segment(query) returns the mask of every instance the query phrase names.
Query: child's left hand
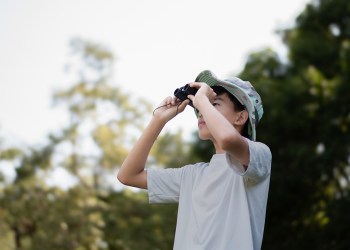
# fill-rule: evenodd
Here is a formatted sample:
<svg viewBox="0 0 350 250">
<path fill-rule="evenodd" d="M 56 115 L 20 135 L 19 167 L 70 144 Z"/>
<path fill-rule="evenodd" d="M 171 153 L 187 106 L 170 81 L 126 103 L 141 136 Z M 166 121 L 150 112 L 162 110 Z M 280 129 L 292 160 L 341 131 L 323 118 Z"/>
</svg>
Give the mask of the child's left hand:
<svg viewBox="0 0 350 250">
<path fill-rule="evenodd" d="M 194 106 L 197 108 L 198 106 L 199 101 L 204 98 L 207 98 L 211 104 L 212 103 L 213 103 L 215 99 L 216 95 L 217 96 L 213 89 L 208 85 L 206 83 L 200 82 L 192 82 L 194 83 L 190 83 L 190 87 L 193 87 L 198 89 L 198 90 L 195 96 L 191 95 L 188 96 L 188 98 L 192 101 Z"/>
</svg>

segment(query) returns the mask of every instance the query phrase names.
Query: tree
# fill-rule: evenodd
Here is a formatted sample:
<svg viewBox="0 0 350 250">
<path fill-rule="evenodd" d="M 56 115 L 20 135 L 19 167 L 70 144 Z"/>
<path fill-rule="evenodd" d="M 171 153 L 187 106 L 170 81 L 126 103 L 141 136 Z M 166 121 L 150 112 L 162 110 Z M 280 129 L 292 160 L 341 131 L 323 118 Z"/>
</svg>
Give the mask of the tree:
<svg viewBox="0 0 350 250">
<path fill-rule="evenodd" d="M 300 76 L 300 80 L 307 83 L 309 100 L 305 104 L 305 109 L 312 118 L 313 124 L 317 124 L 312 130 L 314 151 L 309 154 L 311 168 L 306 173 L 312 181 L 313 193 L 309 209 L 305 211 L 304 219 L 299 221 L 299 226 L 307 229 L 303 237 L 318 242 L 318 249 L 349 249 L 349 243 L 343 239 L 349 238 L 349 233 L 345 225 L 349 223 L 349 217 L 342 213 L 349 209 L 349 145 L 350 140 L 349 132 L 350 118 L 349 114 L 350 92 L 349 77 L 350 49 L 350 1 L 342 0 L 333 1 L 327 0 L 311 3 L 298 18 L 296 28 L 284 33 L 284 39 L 290 48 L 291 72 Z"/>
<path fill-rule="evenodd" d="M 68 128 L 54 138 L 61 144 L 69 144 L 72 150 L 70 156 L 62 164 L 70 171 L 86 186 L 92 186 L 97 189 L 105 182 L 98 179 L 103 177 L 102 173 L 107 170 L 112 170 L 123 161 L 126 155 L 128 146 L 133 142 L 136 133 L 142 129 L 143 114 L 150 110 L 149 105 L 145 100 L 133 100 L 127 94 L 122 92 L 121 88 L 115 88 L 109 83 L 113 72 L 113 54 L 105 47 L 94 43 L 83 41 L 79 39 L 73 39 L 71 42 L 72 53 L 78 57 L 77 69 L 79 77 L 71 88 L 61 91 L 57 91 L 54 97 L 55 104 L 62 103 L 67 104 L 70 114 L 70 123 Z M 89 180 L 83 178 L 81 174 L 82 168 L 91 173 L 93 178 Z M 83 152 L 79 150 L 85 144 L 91 144 L 89 152 Z M 75 65 L 69 65 L 69 69 L 74 69 Z M 139 105 L 132 105 L 133 101 Z"/>
<path fill-rule="evenodd" d="M 71 62 L 66 68 L 73 82 L 69 88 L 55 91 L 53 103 L 67 106 L 70 117 L 68 126 L 49 135 L 44 145 L 28 147 L 24 149 L 13 147 L 7 147 L 0 139 L 0 163 L 9 162 L 8 166 L 16 169 L 16 179 L 10 183 L 4 178 L 0 178 L 0 244 L 7 249 L 150 249 L 167 249 L 172 247 L 176 216 L 176 205 L 160 206 L 148 206 L 145 192 L 116 191 L 108 180 L 112 177 L 116 183 L 115 173 L 137 136 L 141 133 L 145 115 L 151 114 L 150 104 L 145 100 L 134 98 L 111 84 L 114 56 L 108 48 L 99 44 L 74 38 L 69 45 L 72 52 Z M 180 130 L 177 134 L 166 133 L 159 137 L 149 164 L 153 164 L 155 158 L 161 167 L 175 162 L 175 157 L 166 153 L 174 149 L 180 154 L 184 154 L 186 147 L 181 144 L 182 136 Z M 58 168 L 64 169 L 68 174 L 77 180 L 75 185 L 66 190 L 47 184 L 47 178 Z M 137 241 L 132 238 L 133 234 L 145 236 Z"/>
</svg>

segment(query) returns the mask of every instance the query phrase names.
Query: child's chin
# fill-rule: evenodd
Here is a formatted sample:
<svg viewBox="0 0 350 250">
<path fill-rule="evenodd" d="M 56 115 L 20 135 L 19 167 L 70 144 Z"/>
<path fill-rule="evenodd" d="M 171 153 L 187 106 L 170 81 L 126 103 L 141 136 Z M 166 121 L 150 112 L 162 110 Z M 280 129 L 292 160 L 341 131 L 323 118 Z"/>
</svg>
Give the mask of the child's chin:
<svg viewBox="0 0 350 250">
<path fill-rule="evenodd" d="M 202 140 L 209 140 L 210 138 L 209 134 L 199 131 L 199 138 Z"/>
</svg>

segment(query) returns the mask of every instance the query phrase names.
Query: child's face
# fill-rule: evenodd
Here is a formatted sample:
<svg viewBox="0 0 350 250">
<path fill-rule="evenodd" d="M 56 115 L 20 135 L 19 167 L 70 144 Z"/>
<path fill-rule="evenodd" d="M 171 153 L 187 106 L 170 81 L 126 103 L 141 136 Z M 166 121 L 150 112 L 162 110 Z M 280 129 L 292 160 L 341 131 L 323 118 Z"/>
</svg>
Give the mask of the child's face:
<svg viewBox="0 0 350 250">
<path fill-rule="evenodd" d="M 235 111 L 233 102 L 228 97 L 227 93 L 221 93 L 223 94 L 217 96 L 214 101 L 213 106 L 233 125 L 240 111 L 237 112 Z M 199 137 L 203 140 L 208 140 L 208 139 L 213 141 L 214 139 L 211 134 L 207 127 L 204 119 L 202 115 L 199 112 L 198 119 L 198 123 Z"/>
</svg>

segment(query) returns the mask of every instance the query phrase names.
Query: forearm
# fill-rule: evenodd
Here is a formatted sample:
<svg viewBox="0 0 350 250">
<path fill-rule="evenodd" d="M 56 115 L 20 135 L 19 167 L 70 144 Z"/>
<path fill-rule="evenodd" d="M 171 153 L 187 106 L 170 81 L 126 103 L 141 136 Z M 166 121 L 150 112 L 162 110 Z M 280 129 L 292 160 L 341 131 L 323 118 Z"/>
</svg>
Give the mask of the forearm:
<svg viewBox="0 0 350 250">
<path fill-rule="evenodd" d="M 152 118 L 150 122 L 143 132 L 141 136 L 137 142 L 124 161 L 118 173 L 117 177 L 119 181 L 126 185 L 147 189 L 147 173 L 145 170 L 145 166 L 148 156 L 153 145 L 158 136 L 165 125 L 169 121 L 174 118 L 177 114 L 183 112 L 186 106 L 189 102 L 189 100 L 184 101 L 180 104 L 177 103 L 176 97 L 166 97 L 154 113 Z"/>
<path fill-rule="evenodd" d="M 240 137 L 240 134 L 230 122 L 219 112 L 216 109 L 207 98 L 201 98 L 197 103 L 199 109 L 206 123 L 206 125 L 214 138 L 215 138 L 216 142 L 221 143 L 226 141 L 224 140 L 228 140 L 232 141 L 235 137 L 238 138 Z"/>
<path fill-rule="evenodd" d="M 126 185 L 138 187 L 143 188 L 147 188 L 147 181 L 145 169 L 145 166 L 148 156 L 153 145 L 165 124 L 165 123 L 153 116 L 150 122 L 145 129 L 133 148 L 128 155 L 124 161 L 118 173 L 117 177 L 119 181 Z"/>
<path fill-rule="evenodd" d="M 240 132 L 236 129 L 235 125 L 238 120 L 231 120 L 231 122 L 221 113 L 217 111 L 215 107 L 209 102 L 207 98 L 203 98 L 197 102 L 198 108 L 200 110 L 206 125 L 212 136 L 217 150 L 222 150 L 233 156 L 237 159 L 246 167 L 248 166 L 249 162 L 249 152 L 248 145 L 245 139 L 241 136 Z"/>
</svg>

